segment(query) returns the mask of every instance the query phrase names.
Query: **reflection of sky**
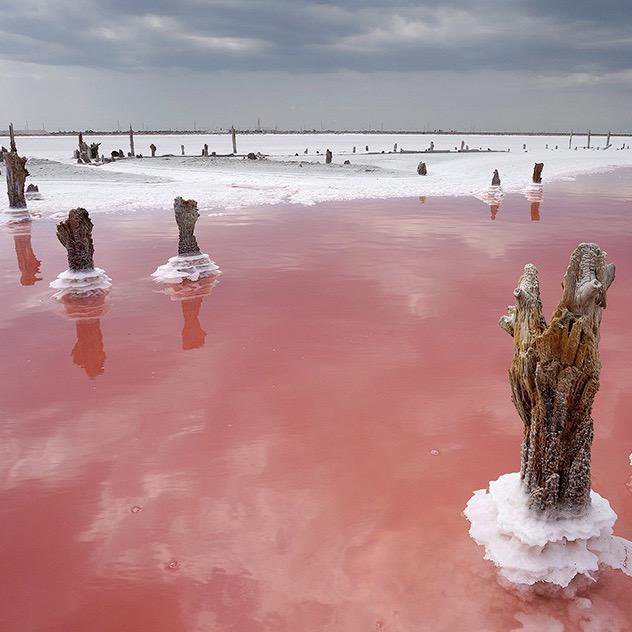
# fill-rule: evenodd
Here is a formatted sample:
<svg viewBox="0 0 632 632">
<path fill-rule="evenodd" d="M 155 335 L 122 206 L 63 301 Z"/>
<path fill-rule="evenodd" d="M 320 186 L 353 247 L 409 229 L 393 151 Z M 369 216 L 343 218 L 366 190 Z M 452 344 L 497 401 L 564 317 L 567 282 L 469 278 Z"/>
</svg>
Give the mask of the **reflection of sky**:
<svg viewBox="0 0 632 632">
<path fill-rule="evenodd" d="M 196 231 L 201 245 L 223 268 L 222 282 L 203 300 L 198 319 L 206 334 L 203 346 L 182 352 L 182 311 L 155 290 L 148 273 L 174 252 L 175 234 L 170 216 L 103 217 L 95 226 L 96 258 L 115 281 L 101 323 L 107 360 L 104 373 L 92 382 L 73 364 L 74 324 L 58 315 L 41 285 L 21 287 L 10 234 L 3 234 L 1 285 L 7 306 L 0 318 L 3 333 L 0 462 L 2 548 L 7 551 L 2 592 L 8 596 L 0 621 L 26 621 L 23 629 L 106 629 L 123 615 L 140 630 L 247 630 L 466 629 L 507 629 L 544 617 L 577 622 L 579 615 L 539 601 L 527 606 L 496 586 L 491 569 L 470 539 L 461 510 L 472 492 L 500 473 L 518 468 L 520 425 L 510 400 L 506 374 L 511 354 L 510 338 L 497 325 L 525 262 L 532 261 L 540 267 L 545 314 L 553 309 L 569 253 L 579 240 L 597 239 L 619 268 L 604 317 L 602 389 L 596 403 L 595 485 L 619 513 L 618 531 L 629 538 L 632 528 L 628 489 L 630 348 L 625 302 L 632 266 L 626 201 L 576 197 L 546 190 L 540 223 L 531 222 L 530 203 L 521 196 L 506 196 L 495 223 L 477 200 L 410 200 L 245 212 L 240 218 L 201 218 Z M 64 264 L 63 248 L 55 242 L 52 222 L 34 223 L 32 240 L 46 283 Z M 593 599 L 599 614 L 630 615 L 625 580 L 609 575 Z"/>
</svg>

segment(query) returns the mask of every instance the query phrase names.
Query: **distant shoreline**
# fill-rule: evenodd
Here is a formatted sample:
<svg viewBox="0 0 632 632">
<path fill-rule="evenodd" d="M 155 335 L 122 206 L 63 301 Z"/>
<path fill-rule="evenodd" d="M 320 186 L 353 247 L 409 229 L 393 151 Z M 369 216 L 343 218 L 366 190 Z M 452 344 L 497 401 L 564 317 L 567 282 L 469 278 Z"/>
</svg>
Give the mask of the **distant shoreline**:
<svg viewBox="0 0 632 632">
<path fill-rule="evenodd" d="M 345 130 L 341 131 L 333 130 L 277 130 L 237 129 L 236 132 L 241 135 L 346 135 L 350 134 L 365 135 L 412 135 L 487 136 L 516 136 L 539 137 L 569 136 L 571 131 L 541 132 L 507 131 L 478 131 L 474 132 L 461 130 L 437 130 L 431 131 L 409 130 Z M 129 136 L 129 131 L 82 130 L 49 132 L 42 130 L 27 131 L 23 130 L 16 130 L 14 135 L 22 137 L 32 137 L 47 136 L 56 137 L 75 136 L 81 133 L 86 135 L 101 136 Z M 230 130 L 134 130 L 134 134 L 139 136 L 178 135 L 220 136 L 231 134 Z M 615 131 L 609 133 L 614 137 L 632 137 L 632 132 L 621 132 Z M 592 137 L 607 137 L 609 132 L 591 132 Z M 573 131 L 573 136 L 586 136 L 589 131 Z M 9 137 L 8 130 L 0 130 L 0 137 Z"/>
</svg>

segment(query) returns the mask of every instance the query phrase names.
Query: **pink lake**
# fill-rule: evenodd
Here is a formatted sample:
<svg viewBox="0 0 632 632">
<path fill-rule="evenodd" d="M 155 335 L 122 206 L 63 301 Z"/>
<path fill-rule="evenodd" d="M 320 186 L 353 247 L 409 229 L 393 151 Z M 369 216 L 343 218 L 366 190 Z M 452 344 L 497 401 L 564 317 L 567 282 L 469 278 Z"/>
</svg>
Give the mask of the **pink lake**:
<svg viewBox="0 0 632 632">
<path fill-rule="evenodd" d="M 518 470 L 521 423 L 511 403 L 507 374 L 513 342 L 497 325 L 526 262 L 539 267 L 546 315 L 555 308 L 569 255 L 578 242 L 596 240 L 618 267 L 602 326 L 602 386 L 596 400 L 593 486 L 618 512 L 617 534 L 632 539 L 632 320 L 632 173 L 624 170 L 547 187 L 539 208 L 520 195 L 508 195 L 497 210 L 471 198 L 431 198 L 247 209 L 199 219 L 196 238 L 223 271 L 216 284 L 206 281 L 191 298 L 163 294 L 148 276 L 177 250 L 177 232 L 172 212 L 94 214 L 95 261 L 114 281 L 106 301 L 77 305 L 54 302 L 48 285 L 65 267 L 65 252 L 56 239 L 53 219 L 33 221 L 30 236 L 0 226 L 0 340 L 0 548 L 2 555 L 0 630 L 14 632 L 264 632 L 384 632 L 632 629 L 632 579 L 606 571 L 588 595 L 593 607 L 582 611 L 575 602 L 539 597 L 524 600 L 500 587 L 493 568 L 470 537 L 462 511 L 471 494 L 502 473 Z"/>
</svg>

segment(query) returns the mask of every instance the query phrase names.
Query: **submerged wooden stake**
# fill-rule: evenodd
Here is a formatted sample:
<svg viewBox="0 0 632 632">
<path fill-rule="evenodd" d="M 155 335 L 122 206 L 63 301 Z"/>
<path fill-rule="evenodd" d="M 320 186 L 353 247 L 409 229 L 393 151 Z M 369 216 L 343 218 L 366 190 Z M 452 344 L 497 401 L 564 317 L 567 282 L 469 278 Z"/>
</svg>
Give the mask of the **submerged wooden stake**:
<svg viewBox="0 0 632 632">
<path fill-rule="evenodd" d="M 93 256 L 94 254 L 94 247 L 92 237 L 92 233 L 93 225 L 86 209 L 82 208 L 75 208 L 70 211 L 67 220 L 60 222 L 57 226 L 57 237 L 67 251 L 68 266 L 70 271 L 79 271 L 90 270 L 94 268 Z"/>
<path fill-rule="evenodd" d="M 542 173 L 544 165 L 544 163 L 535 163 L 532 176 L 532 182 L 537 184 L 541 184 L 542 180 Z"/>
<path fill-rule="evenodd" d="M 200 250 L 194 234 L 195 225 L 199 216 L 196 200 L 185 200 L 181 197 L 177 197 L 174 201 L 175 218 L 179 229 L 179 237 L 178 254 L 182 256 L 200 254 Z"/>
<path fill-rule="evenodd" d="M 501 317 L 499 323 L 514 339 L 513 359 L 509 374 L 513 401 L 524 425 L 521 461 L 521 475 L 531 509 L 553 515 L 566 512 L 581 514 L 590 505 L 591 473 L 591 447 L 593 436 L 592 404 L 599 387 L 600 361 L 598 349 L 602 311 L 607 305 L 607 291 L 615 276 L 615 265 L 607 263 L 607 254 L 594 243 L 582 243 L 572 253 L 563 282 L 562 298 L 548 327 L 542 313 L 538 271 L 534 265 L 527 263 L 514 294 L 517 304 L 508 308 L 508 315 Z"/>
</svg>

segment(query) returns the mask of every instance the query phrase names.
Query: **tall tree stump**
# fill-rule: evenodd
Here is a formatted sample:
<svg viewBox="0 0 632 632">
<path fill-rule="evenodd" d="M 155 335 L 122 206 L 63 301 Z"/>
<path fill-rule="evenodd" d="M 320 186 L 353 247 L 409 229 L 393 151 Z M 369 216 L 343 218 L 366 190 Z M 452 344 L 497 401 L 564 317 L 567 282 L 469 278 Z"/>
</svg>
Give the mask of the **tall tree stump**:
<svg viewBox="0 0 632 632">
<path fill-rule="evenodd" d="M 178 252 L 179 256 L 195 255 L 201 252 L 194 234 L 195 225 L 199 216 L 196 200 L 185 200 L 181 197 L 177 197 L 174 201 L 174 206 L 175 216 L 179 231 L 179 237 Z"/>
<path fill-rule="evenodd" d="M 332 160 L 332 152 L 328 149 L 326 150 L 325 159 L 325 163 L 327 164 L 331 164 Z"/>
<path fill-rule="evenodd" d="M 155 153 L 157 148 L 153 142 L 150 146 L 151 157 L 155 157 Z"/>
<path fill-rule="evenodd" d="M 62 222 L 57 225 L 57 236 L 61 244 L 67 249 L 68 268 L 72 271 L 82 271 L 94 269 L 93 254 L 94 256 L 94 247 L 92 237 L 92 232 L 93 226 L 88 213 L 85 208 L 76 208 L 69 212 L 68 219 Z"/>
<path fill-rule="evenodd" d="M 232 126 L 231 129 L 232 150 L 233 155 L 234 154 L 238 154 L 237 153 L 236 131 L 234 126 Z"/>
<path fill-rule="evenodd" d="M 544 167 L 544 163 L 535 163 L 532 176 L 532 182 L 536 184 L 542 184 L 542 172 Z"/>
<path fill-rule="evenodd" d="M 509 314 L 500 318 L 499 324 L 514 338 L 513 360 L 509 373 L 513 401 L 524 425 L 521 459 L 521 476 L 531 509 L 551 515 L 563 513 L 582 514 L 590 504 L 591 474 L 591 447 L 593 436 L 592 404 L 599 387 L 600 361 L 598 349 L 602 311 L 606 306 L 607 291 L 615 276 L 615 265 L 607 263 L 607 254 L 595 244 L 581 243 L 572 254 L 563 282 L 562 298 L 548 327 L 542 313 L 538 271 L 534 265 L 527 263 L 514 294 L 517 304 L 508 308 Z"/>
<path fill-rule="evenodd" d="M 6 173 L 7 191 L 10 208 L 18 208 L 16 209 L 26 208 L 25 190 L 25 181 L 29 173 L 26 167 L 27 158 L 19 156 L 17 151 L 3 152 Z"/>
<path fill-rule="evenodd" d="M 131 157 L 135 157 L 134 133 L 131 125 L 130 125 L 129 133 L 130 151 L 130 153 L 129 151 Z"/>
<path fill-rule="evenodd" d="M 501 186 L 501 182 L 498 170 L 496 168 L 493 173 L 493 175 L 491 183 L 492 186 Z"/>
<path fill-rule="evenodd" d="M 418 175 L 422 175 L 423 176 L 427 175 L 427 168 L 425 162 L 421 162 L 418 164 L 417 171 Z"/>
</svg>

